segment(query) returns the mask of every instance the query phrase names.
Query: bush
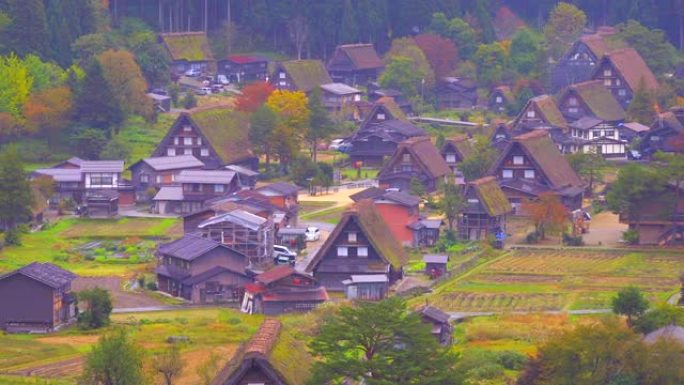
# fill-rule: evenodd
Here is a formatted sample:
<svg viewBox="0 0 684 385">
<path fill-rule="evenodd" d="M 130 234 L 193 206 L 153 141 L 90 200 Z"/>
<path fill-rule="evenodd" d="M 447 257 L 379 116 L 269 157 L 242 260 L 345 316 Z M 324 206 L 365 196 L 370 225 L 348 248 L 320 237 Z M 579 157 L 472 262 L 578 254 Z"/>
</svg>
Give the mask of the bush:
<svg viewBox="0 0 684 385">
<path fill-rule="evenodd" d="M 444 252 L 454 245 L 458 244 L 458 239 L 454 230 L 447 230 L 442 233 L 435 246 L 436 252 Z"/>
<path fill-rule="evenodd" d="M 19 229 L 15 227 L 7 229 L 4 235 L 4 244 L 7 245 L 11 245 L 20 246 L 21 244 L 21 233 Z"/>
<path fill-rule="evenodd" d="M 182 102 L 184 108 L 187 109 L 191 109 L 197 106 L 197 100 L 193 93 L 191 92 L 187 92 Z"/>
<path fill-rule="evenodd" d="M 568 246 L 584 246 L 584 243 L 581 235 L 575 236 L 573 236 L 569 234 L 564 233 L 563 236 L 563 244 L 567 245 Z"/>
<path fill-rule="evenodd" d="M 639 234 L 637 230 L 635 230 L 629 229 L 631 230 L 627 230 L 622 233 L 622 237 L 624 241 L 631 245 L 635 245 L 639 243 Z"/>
<path fill-rule="evenodd" d="M 525 243 L 529 244 L 533 244 L 538 243 L 538 242 L 540 238 L 540 234 L 536 231 L 534 231 L 526 235 L 525 239 Z"/>
<path fill-rule="evenodd" d="M 156 291 L 158 289 L 157 284 L 156 282 L 152 281 L 148 282 L 147 282 L 145 287 L 149 290 L 152 291 Z"/>
<path fill-rule="evenodd" d="M 497 362 L 501 365 L 508 370 L 521 370 L 526 364 L 528 360 L 527 356 L 521 353 L 513 351 L 503 351 L 497 353 Z"/>
<path fill-rule="evenodd" d="M 86 304 L 85 311 L 81 312 L 78 317 L 78 325 L 83 329 L 95 329 L 109 324 L 109 317 L 113 308 L 110 294 L 107 290 L 96 287 L 96 288 L 80 291 L 77 295 L 78 300 Z"/>
</svg>

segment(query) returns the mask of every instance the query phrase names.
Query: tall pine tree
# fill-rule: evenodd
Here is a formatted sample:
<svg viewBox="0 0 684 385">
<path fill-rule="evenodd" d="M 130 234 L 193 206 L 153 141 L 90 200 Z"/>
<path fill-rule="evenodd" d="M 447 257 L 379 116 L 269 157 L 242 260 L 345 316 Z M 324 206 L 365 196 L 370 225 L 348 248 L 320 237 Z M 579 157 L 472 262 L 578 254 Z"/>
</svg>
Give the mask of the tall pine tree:
<svg viewBox="0 0 684 385">
<path fill-rule="evenodd" d="M 0 222 L 6 228 L 5 242 L 11 244 L 18 244 L 18 235 L 15 231 L 17 224 L 28 219 L 31 214 L 31 206 L 33 201 L 32 192 L 28 178 L 22 164 L 18 153 L 14 147 L 9 147 L 0 154 Z"/>
<path fill-rule="evenodd" d="M 81 83 L 77 93 L 76 102 L 77 119 L 83 123 L 101 129 L 106 129 L 120 125 L 124 118 L 124 113 L 108 82 L 106 80 L 101 65 L 98 60 L 93 60 L 87 65 L 85 76 Z"/>
<path fill-rule="evenodd" d="M 33 53 L 42 57 L 49 57 L 52 51 L 48 42 L 48 35 L 45 10 L 42 0 L 0 0 L 0 10 L 6 13 L 12 20 L 10 24 L 6 29 L 4 33 L 5 49 L 13 52 L 22 57 L 29 53 Z"/>
</svg>

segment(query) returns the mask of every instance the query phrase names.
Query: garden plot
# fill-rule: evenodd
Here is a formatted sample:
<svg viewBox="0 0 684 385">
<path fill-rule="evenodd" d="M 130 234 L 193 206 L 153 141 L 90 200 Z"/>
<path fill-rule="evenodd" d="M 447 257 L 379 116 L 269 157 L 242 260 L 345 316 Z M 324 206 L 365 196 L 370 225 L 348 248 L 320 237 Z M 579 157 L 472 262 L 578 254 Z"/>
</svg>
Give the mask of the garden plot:
<svg viewBox="0 0 684 385">
<path fill-rule="evenodd" d="M 436 288 L 430 302 L 448 311 L 494 311 L 501 312 L 600 309 L 609 308 L 611 299 L 619 289 L 629 285 L 639 286 L 652 301 L 663 301 L 679 289 L 679 276 L 684 270 L 684 254 L 669 252 L 600 251 L 568 249 L 564 250 L 519 250 L 476 270 L 472 274 L 450 280 Z"/>
</svg>

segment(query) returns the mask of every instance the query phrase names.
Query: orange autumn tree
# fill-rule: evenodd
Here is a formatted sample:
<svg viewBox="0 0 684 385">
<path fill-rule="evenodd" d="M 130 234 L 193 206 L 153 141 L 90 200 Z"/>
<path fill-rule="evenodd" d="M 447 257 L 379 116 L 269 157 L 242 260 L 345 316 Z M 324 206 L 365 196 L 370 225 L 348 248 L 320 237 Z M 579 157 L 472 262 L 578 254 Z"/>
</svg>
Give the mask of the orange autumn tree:
<svg viewBox="0 0 684 385">
<path fill-rule="evenodd" d="M 142 72 L 133 55 L 128 51 L 121 49 L 111 49 L 102 53 L 98 57 L 104 76 L 120 106 L 127 114 L 134 113 L 143 116 L 149 119 L 153 118 L 154 110 L 153 104 L 146 94 L 147 84 Z"/>
<path fill-rule="evenodd" d="M 242 91 L 242 94 L 236 98 L 235 107 L 238 111 L 242 111 L 252 113 L 256 111 L 264 104 L 275 89 L 272 85 L 266 82 L 256 82 L 245 86 Z"/>
<path fill-rule="evenodd" d="M 32 132 L 45 134 L 49 141 L 56 136 L 69 125 L 73 106 L 72 99 L 72 93 L 68 86 L 59 87 L 46 89 L 38 92 L 32 93 L 23 107 L 23 112 L 26 119 L 27 128 Z"/>
<path fill-rule="evenodd" d="M 274 111 L 279 117 L 278 122 L 274 131 L 270 136 L 270 141 L 278 155 L 281 164 L 285 167 L 294 159 L 299 152 L 301 145 L 304 141 L 308 132 L 310 117 L 310 111 L 308 107 L 308 98 L 303 92 L 297 91 L 275 90 L 268 98 L 266 105 Z"/>
<path fill-rule="evenodd" d="M 522 202 L 522 209 L 533 223 L 535 227 L 535 231 L 539 234 L 541 239 L 545 239 L 546 231 L 562 231 L 564 227 L 569 221 L 569 213 L 567 208 L 561 201 L 558 195 L 552 192 L 544 192 L 539 195 L 538 199 L 533 200 L 529 199 Z"/>
<path fill-rule="evenodd" d="M 438 79 L 451 74 L 456 67 L 458 59 L 457 49 L 453 42 L 438 35 L 428 33 L 416 36 L 414 40 L 416 44 L 423 52 L 434 72 L 436 78 Z"/>
</svg>

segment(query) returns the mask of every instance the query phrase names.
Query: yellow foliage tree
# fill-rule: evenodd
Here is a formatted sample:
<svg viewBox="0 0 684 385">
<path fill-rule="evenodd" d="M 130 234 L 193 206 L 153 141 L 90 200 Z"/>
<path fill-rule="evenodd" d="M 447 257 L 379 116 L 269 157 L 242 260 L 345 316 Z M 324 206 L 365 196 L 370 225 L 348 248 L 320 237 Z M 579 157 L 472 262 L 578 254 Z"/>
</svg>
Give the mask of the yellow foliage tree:
<svg viewBox="0 0 684 385">
<path fill-rule="evenodd" d="M 109 84 L 122 109 L 128 114 L 133 113 L 141 115 L 147 118 L 151 118 L 153 114 L 153 106 L 152 102 L 146 95 L 147 85 L 141 70 L 134 57 L 131 53 L 125 50 L 116 50 L 110 49 L 99 55 L 98 59 L 102 68 L 104 77 Z"/>
<path fill-rule="evenodd" d="M 310 112 L 308 106 L 308 98 L 303 92 L 297 91 L 275 90 L 269 97 L 266 103 L 272 110 L 278 114 L 279 118 L 276 128 L 270 136 L 270 142 L 277 153 L 282 165 L 285 166 L 298 154 L 301 145 L 306 137 L 309 125 Z"/>
</svg>

